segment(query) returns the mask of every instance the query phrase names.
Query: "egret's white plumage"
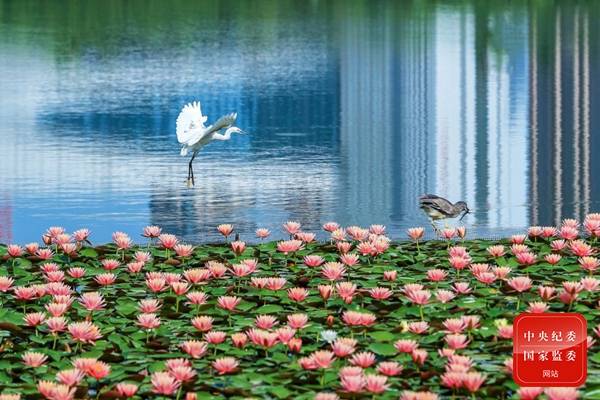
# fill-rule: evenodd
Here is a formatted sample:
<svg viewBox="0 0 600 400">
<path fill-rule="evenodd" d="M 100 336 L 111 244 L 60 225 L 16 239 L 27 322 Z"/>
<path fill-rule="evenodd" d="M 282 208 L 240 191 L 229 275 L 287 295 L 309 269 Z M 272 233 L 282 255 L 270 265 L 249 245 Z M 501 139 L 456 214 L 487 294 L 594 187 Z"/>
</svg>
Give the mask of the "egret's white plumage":
<svg viewBox="0 0 600 400">
<path fill-rule="evenodd" d="M 198 132 L 206 129 L 204 124 L 207 120 L 207 116 L 203 116 L 201 110 L 201 106 L 199 102 L 193 102 L 184 106 L 177 119 L 176 124 L 176 131 L 178 142 L 188 146 Z"/>
<path fill-rule="evenodd" d="M 194 185 L 194 180 L 192 163 L 198 151 L 204 146 L 214 140 L 229 140 L 232 133 L 243 133 L 239 128 L 232 126 L 236 123 L 237 113 L 232 113 L 225 115 L 220 118 L 213 124 L 206 127 L 205 124 L 207 117 L 202 114 L 200 102 L 194 102 L 185 105 L 179 115 L 176 122 L 176 131 L 178 142 L 182 144 L 181 155 L 185 156 L 191 151 L 192 157 L 189 163 L 188 174 L 188 184 Z M 218 132 L 222 129 L 227 129 L 223 135 Z"/>
</svg>

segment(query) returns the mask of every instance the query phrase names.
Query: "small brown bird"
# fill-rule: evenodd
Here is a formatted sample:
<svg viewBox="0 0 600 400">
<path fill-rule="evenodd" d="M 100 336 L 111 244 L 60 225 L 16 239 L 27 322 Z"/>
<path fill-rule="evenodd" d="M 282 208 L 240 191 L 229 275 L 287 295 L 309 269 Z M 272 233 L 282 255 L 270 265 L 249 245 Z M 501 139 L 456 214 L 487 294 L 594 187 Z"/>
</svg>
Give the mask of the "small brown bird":
<svg viewBox="0 0 600 400">
<path fill-rule="evenodd" d="M 442 197 L 431 194 L 424 194 L 419 199 L 419 205 L 429 218 L 432 226 L 437 233 L 438 229 L 434 222 L 434 221 L 457 217 L 462 213 L 460 220 L 461 221 L 470 211 L 467 205 L 464 201 L 460 201 L 453 203 Z"/>
</svg>

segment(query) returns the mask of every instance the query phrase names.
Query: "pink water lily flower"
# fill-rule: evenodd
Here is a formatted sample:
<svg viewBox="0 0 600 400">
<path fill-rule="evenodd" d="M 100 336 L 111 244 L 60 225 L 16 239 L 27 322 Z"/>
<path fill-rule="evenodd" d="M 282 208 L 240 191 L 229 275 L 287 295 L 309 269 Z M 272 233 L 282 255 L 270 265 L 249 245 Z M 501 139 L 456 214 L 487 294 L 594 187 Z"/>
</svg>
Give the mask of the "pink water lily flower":
<svg viewBox="0 0 600 400">
<path fill-rule="evenodd" d="M 295 238 L 305 243 L 310 243 L 315 241 L 316 237 L 317 236 L 313 233 L 307 232 L 299 232 L 295 234 Z"/>
<path fill-rule="evenodd" d="M 431 269 L 427 271 L 427 275 L 428 279 L 434 282 L 438 282 L 442 281 L 446 278 L 448 274 L 447 271 L 446 271 L 439 269 Z"/>
<path fill-rule="evenodd" d="M 375 354 L 365 351 L 364 352 L 356 353 L 350 358 L 349 362 L 354 365 L 363 368 L 368 368 L 373 365 L 376 361 Z"/>
<path fill-rule="evenodd" d="M 132 383 L 128 383 L 122 382 L 118 384 L 117 384 L 115 388 L 121 397 L 127 398 L 132 397 L 136 394 L 138 389 L 138 385 Z"/>
<path fill-rule="evenodd" d="M 154 372 L 151 376 L 152 391 L 157 394 L 167 395 L 171 395 L 175 393 L 178 389 L 181 383 L 170 374 L 167 372 Z"/>
<path fill-rule="evenodd" d="M 407 231 L 408 237 L 415 241 L 418 241 L 423 238 L 424 234 L 425 231 L 423 227 L 417 227 L 413 228 L 409 228 Z"/>
<path fill-rule="evenodd" d="M 219 375 L 229 374 L 235 372 L 239 364 L 235 358 L 231 357 L 224 357 L 216 360 L 212 363 L 213 368 L 217 371 Z"/>
<path fill-rule="evenodd" d="M 241 333 L 235 333 L 231 335 L 231 340 L 234 346 L 238 348 L 243 348 L 247 342 L 248 338 L 247 334 Z"/>
<path fill-rule="evenodd" d="M 43 324 L 47 316 L 42 312 L 37 312 L 33 313 L 29 313 L 24 316 L 24 320 L 27 326 L 29 326 L 34 327 Z"/>
<path fill-rule="evenodd" d="M 178 257 L 189 257 L 193 254 L 194 248 L 192 245 L 178 243 L 173 248 Z"/>
<path fill-rule="evenodd" d="M 106 286 L 113 284 L 116 280 L 116 275 L 112 273 L 102 273 L 104 274 L 100 274 L 96 275 L 94 279 L 99 285 Z"/>
<path fill-rule="evenodd" d="M 236 296 L 220 296 L 217 300 L 217 305 L 221 308 L 229 311 L 233 311 L 241 301 L 241 298 L 240 298 Z"/>
<path fill-rule="evenodd" d="M 544 256 L 544 260 L 549 263 L 549 264 L 554 265 L 558 264 L 562 258 L 563 257 L 559 254 L 554 253 L 552 254 L 548 254 Z"/>
<path fill-rule="evenodd" d="M 519 400 L 535 400 L 543 393 L 544 389 L 545 388 L 539 387 L 522 387 L 517 390 L 517 395 L 519 396 Z"/>
<path fill-rule="evenodd" d="M 132 247 L 133 243 L 132 239 L 126 234 L 121 234 L 116 236 L 115 237 L 114 235 L 113 240 L 116 245 L 118 249 L 123 250 L 128 249 Z"/>
<path fill-rule="evenodd" d="M 217 226 L 217 229 L 221 235 L 225 236 L 226 239 L 233 231 L 233 225 L 229 224 L 222 224 Z"/>
<path fill-rule="evenodd" d="M 517 277 L 509 279 L 507 282 L 509 286 L 518 292 L 523 292 L 529 290 L 532 286 L 532 282 L 530 278 L 521 276 L 522 277 Z"/>
<path fill-rule="evenodd" d="M 505 252 L 504 246 L 500 245 L 493 245 L 495 246 L 491 246 L 486 249 L 489 254 L 493 257 L 498 258 L 504 256 Z"/>
<path fill-rule="evenodd" d="M 535 264 L 537 259 L 535 254 L 528 251 L 527 251 L 516 254 L 517 262 L 518 260 L 519 264 L 524 265 L 526 266 Z"/>
<path fill-rule="evenodd" d="M 206 332 L 211 330 L 213 326 L 213 322 L 214 322 L 213 318 L 209 316 L 200 316 L 193 318 L 191 321 L 192 325 L 198 330 L 202 332 Z"/>
<path fill-rule="evenodd" d="M 365 313 L 353 311 L 345 311 L 342 315 L 342 319 L 344 323 L 350 326 L 369 326 L 375 323 L 376 319 L 376 316 L 370 313 Z"/>
<path fill-rule="evenodd" d="M 338 338 L 331 344 L 332 350 L 336 357 L 343 358 L 350 355 L 355 352 L 357 341 L 353 339 L 347 338 Z"/>
<path fill-rule="evenodd" d="M 408 324 L 408 330 L 413 333 L 418 334 L 424 334 L 429 329 L 429 325 L 428 322 L 424 321 L 418 321 L 416 322 L 412 322 Z"/>
<path fill-rule="evenodd" d="M 308 319 L 308 315 L 301 313 L 295 313 L 297 314 L 292 314 L 287 316 L 288 325 L 293 328 L 296 329 L 301 329 L 305 327 L 308 323 L 309 317 Z"/>
<path fill-rule="evenodd" d="M 161 323 L 160 319 L 156 314 L 152 313 L 144 313 L 137 316 L 137 324 L 141 327 L 148 330 L 151 330 L 159 327 Z"/>
<path fill-rule="evenodd" d="M 224 331 L 219 331 L 211 330 L 204 335 L 204 340 L 209 343 L 212 344 L 218 344 L 223 343 L 226 339 L 227 335 Z"/>
<path fill-rule="evenodd" d="M 171 234 L 162 234 L 158 236 L 158 241 L 160 246 L 166 249 L 173 249 L 178 242 L 178 240 L 176 236 Z"/>
<path fill-rule="evenodd" d="M 234 253 L 239 256 L 240 255 L 243 253 L 246 247 L 246 246 L 245 242 L 241 241 L 233 241 L 235 242 L 231 242 L 231 247 Z"/>
<path fill-rule="evenodd" d="M 330 233 L 339 229 L 340 227 L 338 223 L 334 222 L 326 222 L 321 228 L 327 232 L 331 232 Z"/>
<path fill-rule="evenodd" d="M 288 289 L 288 298 L 293 301 L 297 302 L 301 302 L 307 298 L 309 294 L 308 290 L 304 288 L 296 287 L 297 288 L 292 288 Z"/>
<path fill-rule="evenodd" d="M 276 317 L 271 315 L 259 315 L 255 317 L 255 324 L 258 328 L 266 330 L 270 329 L 275 326 L 278 322 Z"/>
<path fill-rule="evenodd" d="M 195 340 L 187 340 L 189 341 L 184 341 L 181 345 L 182 350 L 195 359 L 200 358 L 207 352 L 208 346 L 206 342 Z"/>
<path fill-rule="evenodd" d="M 260 228 L 255 231 L 256 238 L 257 237 L 263 239 L 267 238 L 270 234 L 270 233 L 269 229 L 264 228 Z"/>
<path fill-rule="evenodd" d="M 102 295 L 98 292 L 88 292 L 82 294 L 80 298 L 80 303 L 86 310 L 91 311 L 96 311 L 104 309 L 106 304 L 104 299 Z"/>
<path fill-rule="evenodd" d="M 69 324 L 67 328 L 73 339 L 78 342 L 87 343 L 92 343 L 102 337 L 100 330 L 96 325 L 88 321 L 81 322 L 74 322 Z"/>
<path fill-rule="evenodd" d="M 365 379 L 363 375 L 352 375 L 348 376 L 342 376 L 340 382 L 343 391 L 350 393 L 359 393 L 363 391 L 366 384 Z"/>
<path fill-rule="evenodd" d="M 336 247 L 339 253 L 341 254 L 345 254 L 351 251 L 353 245 L 352 244 L 352 243 L 344 241 L 339 241 L 336 243 Z M 340 239 L 343 240 L 343 239 L 344 238 Z"/>
<path fill-rule="evenodd" d="M 343 264 L 335 262 L 329 262 L 324 264 L 321 268 L 321 274 L 326 278 L 331 281 L 338 280 L 344 277 L 346 273 L 346 269 Z"/>
<path fill-rule="evenodd" d="M 360 258 L 357 254 L 349 253 L 346 252 L 340 256 L 340 261 L 345 265 L 349 267 L 359 264 L 360 260 Z"/>
<path fill-rule="evenodd" d="M 56 374 L 56 378 L 59 382 L 68 386 L 77 386 L 81 380 L 86 376 L 81 370 L 75 368 L 73 369 L 69 369 L 60 371 Z"/>
<path fill-rule="evenodd" d="M 442 303 L 447 303 L 454 299 L 456 296 L 454 293 L 448 290 L 441 289 L 437 291 L 436 291 L 435 295 L 436 299 Z"/>
<path fill-rule="evenodd" d="M 389 386 L 387 383 L 388 376 L 370 374 L 365 374 L 365 387 L 366 391 L 372 393 L 376 394 L 380 394 L 387 390 Z"/>
<path fill-rule="evenodd" d="M 310 255 L 304 257 L 304 264 L 309 267 L 317 267 L 324 263 L 325 260 L 320 256 L 316 255 Z"/>
<path fill-rule="evenodd" d="M 289 253 L 293 253 L 301 249 L 304 243 L 300 240 L 288 240 L 286 241 L 282 241 L 277 243 L 277 250 L 287 255 Z"/>
<path fill-rule="evenodd" d="M 426 359 L 427 359 L 428 355 L 427 351 L 423 349 L 415 349 L 411 354 L 413 361 L 417 364 L 421 366 L 424 364 Z"/>
<path fill-rule="evenodd" d="M 377 300 L 385 300 L 389 298 L 393 295 L 393 293 L 390 289 L 383 287 L 376 287 L 369 290 L 369 293 L 371 297 Z"/>
<path fill-rule="evenodd" d="M 37 242 L 33 242 L 25 245 L 25 250 L 31 255 L 35 255 L 39 248 L 39 244 Z"/>
<path fill-rule="evenodd" d="M 289 221 L 283 224 L 284 231 L 285 230 L 291 235 L 297 234 L 299 231 L 300 233 L 301 225 L 299 222 L 293 221 Z"/>
<path fill-rule="evenodd" d="M 427 290 L 415 290 L 407 293 L 406 297 L 413 303 L 419 305 L 423 305 L 428 304 L 431 294 L 432 293 Z"/>
<path fill-rule="evenodd" d="M 54 334 L 65 331 L 67 326 L 67 322 L 65 318 L 63 317 L 51 317 L 53 318 L 48 318 L 45 322 L 50 332 Z"/>
<path fill-rule="evenodd" d="M 24 252 L 22 247 L 18 245 L 12 244 L 11 244 L 7 246 L 7 252 L 10 257 L 16 258 L 21 256 Z"/>
<path fill-rule="evenodd" d="M 449 240 L 457 236 L 457 232 L 456 229 L 450 228 L 448 228 L 441 231 L 440 234 L 441 237 L 447 240 Z"/>
<path fill-rule="evenodd" d="M 27 366 L 35 368 L 39 367 L 45 364 L 47 357 L 45 354 L 37 352 L 28 352 L 23 354 L 21 358 L 22 358 L 24 364 Z"/>
<path fill-rule="evenodd" d="M 14 283 L 14 279 L 8 276 L 0 276 L 0 292 L 6 293 L 7 292 L 12 288 L 12 284 Z"/>
<path fill-rule="evenodd" d="M 469 342 L 466 335 L 460 334 L 448 334 L 444 338 L 449 347 L 454 350 L 466 348 Z"/>
<path fill-rule="evenodd" d="M 325 369 L 330 367 L 335 360 L 335 356 L 333 352 L 325 350 L 319 350 L 312 353 L 310 357 L 314 364 L 319 368 Z"/>
<path fill-rule="evenodd" d="M 569 240 L 575 240 L 579 236 L 579 232 L 576 226 L 567 225 L 563 225 L 559 230 L 558 234 L 562 239 Z"/>
<path fill-rule="evenodd" d="M 529 307 L 528 307 L 527 311 L 531 313 L 542 313 L 546 312 L 549 308 L 549 306 L 544 302 L 531 302 L 533 303 L 529 303 Z"/>
<path fill-rule="evenodd" d="M 155 238 L 159 237 L 162 232 L 161 228 L 157 226 L 147 226 L 143 229 L 143 232 L 142 236 L 149 238 Z"/>
<path fill-rule="evenodd" d="M 392 361 L 387 361 L 383 362 L 380 362 L 377 366 L 377 371 L 381 374 L 387 376 L 395 376 L 399 375 L 403 371 L 403 367 L 398 362 Z"/>
<path fill-rule="evenodd" d="M 594 257 L 589 256 L 585 256 L 578 259 L 579 265 L 580 263 L 581 268 L 591 273 L 595 272 L 598 268 L 600 265 L 600 260 Z"/>
</svg>

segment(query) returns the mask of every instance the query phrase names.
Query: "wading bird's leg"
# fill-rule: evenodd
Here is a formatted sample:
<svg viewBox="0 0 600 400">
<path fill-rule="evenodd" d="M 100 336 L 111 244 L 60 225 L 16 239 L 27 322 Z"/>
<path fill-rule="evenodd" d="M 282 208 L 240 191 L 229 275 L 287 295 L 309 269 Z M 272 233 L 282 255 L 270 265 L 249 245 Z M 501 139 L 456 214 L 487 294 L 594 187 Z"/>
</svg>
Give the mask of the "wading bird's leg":
<svg viewBox="0 0 600 400">
<path fill-rule="evenodd" d="M 188 171 L 188 185 L 189 187 L 191 182 L 191 186 L 194 186 L 195 182 L 194 183 L 193 165 L 193 161 L 197 153 L 193 153 L 193 154 L 189 162 Z"/>
<path fill-rule="evenodd" d="M 436 235 L 440 234 L 439 233 L 439 231 L 432 218 L 430 218 L 430 222 L 433 228 Z"/>
</svg>

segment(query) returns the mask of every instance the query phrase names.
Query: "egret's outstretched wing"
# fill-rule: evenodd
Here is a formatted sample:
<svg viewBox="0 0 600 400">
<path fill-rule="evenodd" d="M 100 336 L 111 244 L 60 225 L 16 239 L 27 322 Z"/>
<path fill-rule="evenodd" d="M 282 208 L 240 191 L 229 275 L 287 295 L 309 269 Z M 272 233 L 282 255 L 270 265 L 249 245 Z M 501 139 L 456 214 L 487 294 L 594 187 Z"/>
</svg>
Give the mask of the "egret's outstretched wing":
<svg viewBox="0 0 600 400">
<path fill-rule="evenodd" d="M 227 128 L 235 124 L 237 116 L 237 113 L 231 113 L 226 115 L 225 115 L 220 118 L 213 124 L 207 128 L 207 134 L 210 134 L 219 131 L 220 129 Z"/>
<path fill-rule="evenodd" d="M 200 102 L 193 102 L 184 106 L 177 119 L 176 124 L 176 130 L 178 142 L 184 144 L 189 144 L 189 142 L 194 140 L 201 133 L 205 130 L 204 122 L 205 124 L 207 117 L 202 115 Z"/>
</svg>

